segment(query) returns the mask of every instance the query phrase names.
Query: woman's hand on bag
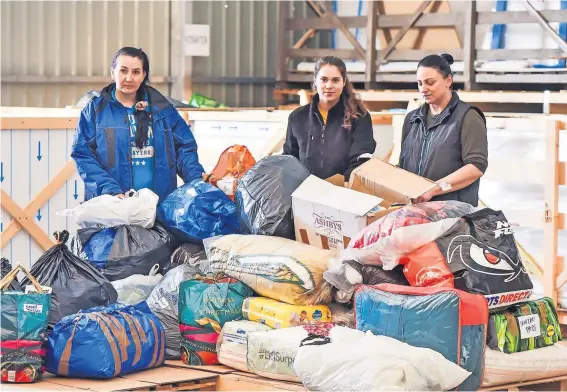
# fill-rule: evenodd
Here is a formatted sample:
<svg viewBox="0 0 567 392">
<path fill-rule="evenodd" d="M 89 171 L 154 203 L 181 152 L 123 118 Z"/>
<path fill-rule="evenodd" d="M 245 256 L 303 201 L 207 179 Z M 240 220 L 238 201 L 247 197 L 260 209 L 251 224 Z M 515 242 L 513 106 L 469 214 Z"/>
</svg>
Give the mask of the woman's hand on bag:
<svg viewBox="0 0 567 392">
<path fill-rule="evenodd" d="M 114 196 L 118 197 L 120 199 L 124 199 L 128 198 L 128 195 L 126 194 L 118 194 Z"/>
</svg>

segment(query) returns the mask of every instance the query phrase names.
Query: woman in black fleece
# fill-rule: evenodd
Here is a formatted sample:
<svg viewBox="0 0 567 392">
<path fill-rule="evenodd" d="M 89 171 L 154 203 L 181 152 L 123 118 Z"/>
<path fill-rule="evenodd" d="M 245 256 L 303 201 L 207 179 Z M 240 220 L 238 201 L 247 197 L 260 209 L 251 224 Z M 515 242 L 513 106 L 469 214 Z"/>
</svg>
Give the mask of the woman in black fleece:
<svg viewBox="0 0 567 392">
<path fill-rule="evenodd" d="M 299 159 L 314 176 L 324 179 L 340 173 L 348 180 L 352 170 L 371 157 L 376 148 L 370 114 L 356 95 L 350 82 L 347 78 L 345 62 L 338 58 L 329 56 L 321 59 L 316 63 L 314 74 L 314 87 L 317 92 L 310 103 L 295 110 L 289 115 L 286 140 L 283 149 L 284 155 L 291 155 Z"/>
</svg>

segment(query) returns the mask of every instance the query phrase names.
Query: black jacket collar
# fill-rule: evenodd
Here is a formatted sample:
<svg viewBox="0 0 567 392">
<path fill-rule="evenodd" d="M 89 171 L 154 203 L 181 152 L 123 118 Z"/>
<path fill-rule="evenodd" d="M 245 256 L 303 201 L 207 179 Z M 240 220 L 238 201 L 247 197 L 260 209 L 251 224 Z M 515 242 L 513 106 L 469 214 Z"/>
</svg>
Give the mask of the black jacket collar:
<svg viewBox="0 0 567 392">
<path fill-rule="evenodd" d="M 319 94 L 315 94 L 312 99 L 310 105 L 310 115 L 314 116 L 315 115 L 320 115 L 320 112 L 318 108 L 318 104 L 320 100 Z M 337 115 L 341 115 L 341 119 L 344 112 L 344 108 L 341 100 L 340 99 L 338 103 L 331 108 L 328 115 L 329 117 Z"/>
</svg>

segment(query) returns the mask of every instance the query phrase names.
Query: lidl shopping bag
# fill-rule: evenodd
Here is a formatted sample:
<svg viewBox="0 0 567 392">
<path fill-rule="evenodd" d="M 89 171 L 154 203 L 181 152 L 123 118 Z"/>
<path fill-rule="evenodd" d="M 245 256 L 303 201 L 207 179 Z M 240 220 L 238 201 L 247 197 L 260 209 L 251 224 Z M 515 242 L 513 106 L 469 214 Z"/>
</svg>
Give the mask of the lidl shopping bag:
<svg viewBox="0 0 567 392">
<path fill-rule="evenodd" d="M 47 370 L 51 373 L 67 377 L 106 379 L 129 373 L 161 366 L 165 359 L 165 335 L 164 330 L 158 318 L 150 312 L 145 313 L 130 305 L 113 304 L 107 307 L 95 307 L 66 317 L 56 324 L 49 337 L 47 357 Z"/>
<path fill-rule="evenodd" d="M 442 354 L 445 358 L 472 373 L 460 386 L 458 390 L 469 391 L 478 390 L 482 384 L 488 317 L 488 308 L 486 300 L 482 295 L 472 294 L 457 289 L 438 287 L 412 287 L 388 284 L 382 284 L 375 286 L 358 286 L 355 295 L 356 330 L 369 331 L 376 335 L 387 336 L 417 347 L 429 348 Z"/>
<path fill-rule="evenodd" d="M 201 277 L 200 278 L 183 282 L 179 285 L 179 327 L 181 335 L 181 358 L 185 363 L 193 365 L 210 365 L 218 363 L 216 352 L 216 342 L 225 322 L 242 319 L 242 307 L 244 300 L 255 293 L 247 286 L 233 278 L 224 278 L 216 279 Z"/>
<path fill-rule="evenodd" d="M 26 383 L 35 382 L 45 370 L 45 345 L 47 337 L 46 331 L 49 319 L 48 315 L 51 303 L 51 294 L 45 291 L 23 266 L 17 266 L 0 281 L 1 317 L 0 360 L 1 382 L 16 383 Z M 23 271 L 28 277 L 33 287 L 25 292 L 10 289 L 10 285 L 19 271 Z"/>
<path fill-rule="evenodd" d="M 551 298 L 546 297 L 536 300 L 532 300 L 524 303 L 512 305 L 502 312 L 495 313 L 490 315 L 488 326 L 488 336 L 487 345 L 494 350 L 499 350 L 505 353 L 513 353 L 532 350 L 552 345 L 562 340 L 562 336 L 555 304 Z"/>
</svg>

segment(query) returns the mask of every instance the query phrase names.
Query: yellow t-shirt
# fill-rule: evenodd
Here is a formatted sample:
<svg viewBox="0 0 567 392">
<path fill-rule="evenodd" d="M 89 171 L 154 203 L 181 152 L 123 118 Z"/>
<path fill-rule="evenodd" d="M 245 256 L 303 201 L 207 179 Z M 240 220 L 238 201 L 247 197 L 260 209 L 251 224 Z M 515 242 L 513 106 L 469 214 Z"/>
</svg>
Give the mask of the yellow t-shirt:
<svg viewBox="0 0 567 392">
<path fill-rule="evenodd" d="M 327 119 L 328 115 L 328 111 L 323 109 L 319 108 L 319 110 L 321 114 L 323 121 L 324 124 L 326 124 Z"/>
</svg>

